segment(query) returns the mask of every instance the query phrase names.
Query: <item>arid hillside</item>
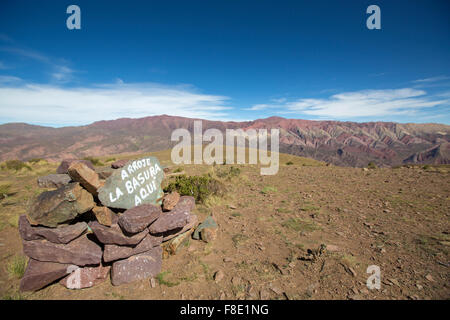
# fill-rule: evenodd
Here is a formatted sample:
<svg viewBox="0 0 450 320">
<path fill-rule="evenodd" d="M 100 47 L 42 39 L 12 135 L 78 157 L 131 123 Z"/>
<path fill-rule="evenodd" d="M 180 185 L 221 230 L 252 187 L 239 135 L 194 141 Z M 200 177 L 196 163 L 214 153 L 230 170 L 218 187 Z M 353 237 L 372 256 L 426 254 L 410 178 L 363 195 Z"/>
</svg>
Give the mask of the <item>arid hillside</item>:
<svg viewBox="0 0 450 320">
<path fill-rule="evenodd" d="M 438 164 L 450 164 L 450 126 L 439 124 L 405 124 L 381 122 L 362 123 L 329 121 L 312 121 L 272 117 L 248 122 L 224 122 L 203 120 L 203 129 L 216 128 L 223 132 L 227 129 L 267 129 L 276 128 L 280 129 L 280 151 L 286 153 L 307 157 L 337 165 L 364 167 L 371 161 L 380 166 L 393 166 L 405 163 Z M 178 128 L 186 128 L 192 132 L 194 119 L 162 115 L 136 119 L 122 119 L 96 122 L 86 126 L 53 128 L 22 124 L 10 124 L 0 125 L 0 160 L 16 159 L 25 160 L 40 158 L 56 160 L 113 154 L 130 153 L 135 154 L 169 149 L 175 143 L 170 141 L 172 131 Z"/>
</svg>

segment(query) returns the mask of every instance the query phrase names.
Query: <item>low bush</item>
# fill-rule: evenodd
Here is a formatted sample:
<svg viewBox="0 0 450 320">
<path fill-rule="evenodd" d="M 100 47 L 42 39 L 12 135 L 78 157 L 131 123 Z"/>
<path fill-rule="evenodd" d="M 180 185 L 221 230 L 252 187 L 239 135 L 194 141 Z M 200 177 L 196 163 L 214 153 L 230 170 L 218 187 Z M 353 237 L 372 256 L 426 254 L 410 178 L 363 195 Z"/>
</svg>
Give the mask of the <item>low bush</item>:
<svg viewBox="0 0 450 320">
<path fill-rule="evenodd" d="M 374 162 L 370 161 L 372 162 L 369 162 L 367 167 L 370 169 L 376 169 L 377 167 L 377 166 Z"/>
<path fill-rule="evenodd" d="M 190 176 L 182 175 L 175 177 L 175 181 L 171 181 L 168 185 L 163 191 L 168 192 L 176 191 L 182 195 L 193 196 L 197 202 L 204 203 L 207 198 L 212 195 L 219 196 L 223 195 L 225 188 L 223 184 L 219 181 L 215 179 L 209 174 L 201 176 Z"/>
<path fill-rule="evenodd" d="M 32 168 L 28 165 L 22 161 L 18 160 L 7 160 L 2 164 L 2 168 L 5 168 L 9 170 L 13 170 L 18 171 L 24 168 L 29 169 L 27 170 L 32 170 Z"/>
<path fill-rule="evenodd" d="M 93 157 L 84 157 L 83 160 L 87 160 L 92 162 L 91 163 L 95 166 L 101 166 L 105 165 L 100 161 L 100 159 Z"/>
</svg>

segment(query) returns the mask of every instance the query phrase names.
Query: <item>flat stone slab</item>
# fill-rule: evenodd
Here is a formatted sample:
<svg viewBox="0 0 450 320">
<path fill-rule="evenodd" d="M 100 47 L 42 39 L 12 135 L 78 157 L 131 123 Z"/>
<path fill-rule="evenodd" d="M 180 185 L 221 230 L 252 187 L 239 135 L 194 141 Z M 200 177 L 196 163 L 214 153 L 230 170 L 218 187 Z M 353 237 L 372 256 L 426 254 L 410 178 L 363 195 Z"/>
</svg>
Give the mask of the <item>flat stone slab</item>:
<svg viewBox="0 0 450 320">
<path fill-rule="evenodd" d="M 147 227 L 153 222 L 161 216 L 162 212 L 161 207 L 156 205 L 148 204 L 142 204 L 144 205 L 137 206 L 127 210 L 119 216 L 118 223 L 122 229 L 129 233 L 134 234 L 143 231 Z"/>
<path fill-rule="evenodd" d="M 113 245 L 105 245 L 103 254 L 103 258 L 104 262 L 109 262 L 127 258 L 131 256 L 139 254 L 147 251 L 154 247 L 161 245 L 162 241 L 162 236 L 155 236 L 148 234 L 139 244 L 134 247 Z"/>
<path fill-rule="evenodd" d="M 129 161 L 120 169 L 114 171 L 112 175 L 106 179 L 104 186 L 97 190 L 99 199 L 103 205 L 112 208 L 127 209 L 144 204 L 161 204 L 161 199 L 164 194 L 161 188 L 161 183 L 164 177 L 164 173 L 160 164 L 156 157 L 148 157 Z"/>
<path fill-rule="evenodd" d="M 150 233 L 155 234 L 160 234 L 169 231 L 177 229 L 182 228 L 189 223 L 190 215 L 190 211 L 195 207 L 195 201 L 193 197 L 188 196 L 184 196 L 180 198 L 178 203 L 172 211 L 163 214 L 153 223 L 148 227 Z"/>
<path fill-rule="evenodd" d="M 101 262 L 102 254 L 102 248 L 94 242 L 88 239 L 86 235 L 84 235 L 67 244 L 56 244 L 46 240 L 33 240 L 29 241 L 23 240 L 23 251 L 28 257 L 45 262 L 54 262 L 66 264 L 74 264 L 79 266 L 90 265 L 96 265 Z"/>
<path fill-rule="evenodd" d="M 50 262 L 43 262 L 30 258 L 27 265 L 25 272 L 21 280 L 20 285 L 20 291 L 35 291 L 40 289 L 65 276 L 80 267 L 72 264 L 65 264 Z"/>
<path fill-rule="evenodd" d="M 38 178 L 37 181 L 39 187 L 44 188 L 59 188 L 63 186 L 68 184 L 71 180 L 70 176 L 66 174 L 52 174 L 44 176 Z"/>
<path fill-rule="evenodd" d="M 143 253 L 132 256 L 124 260 L 120 260 L 113 263 L 111 271 L 111 281 L 114 286 L 132 282 L 143 279 L 154 277 L 160 273 L 162 264 L 162 248 L 159 245 Z"/>
<path fill-rule="evenodd" d="M 70 165 L 68 169 L 68 173 L 72 180 L 78 182 L 88 191 L 93 195 L 97 196 L 97 189 L 103 185 L 100 180 L 98 174 L 94 170 L 90 168 L 85 164 L 81 162 L 75 162 Z"/>
<path fill-rule="evenodd" d="M 20 235 L 23 240 L 34 240 L 45 239 L 53 243 L 66 244 L 78 237 L 86 231 L 88 226 L 86 222 L 79 222 L 75 224 L 71 225 L 58 226 L 56 228 L 38 227 L 31 226 L 31 225 L 25 215 L 20 215 L 18 226 Z"/>
<path fill-rule="evenodd" d="M 91 229 L 99 241 L 104 244 L 108 244 L 125 245 L 132 246 L 136 245 L 143 240 L 148 233 L 147 229 L 139 233 L 133 235 L 125 234 L 118 224 L 115 223 L 111 225 L 111 227 L 104 226 L 95 221 L 88 224 Z"/>
<path fill-rule="evenodd" d="M 77 216 L 92 209 L 95 205 L 92 194 L 91 194 L 82 188 L 79 183 L 75 182 L 56 189 L 58 190 L 47 191 L 42 193 L 35 199 L 30 207 L 27 217 L 29 222 L 33 225 L 41 225 L 49 227 L 55 227 L 59 224 L 71 222 Z"/>
<path fill-rule="evenodd" d="M 94 170 L 94 167 L 91 161 L 87 160 L 73 159 L 64 159 L 61 163 L 57 169 L 57 173 L 60 174 L 66 174 L 68 173 L 68 169 L 72 163 L 73 164 L 75 162 L 79 162 L 83 163 L 93 170 Z"/>
<path fill-rule="evenodd" d="M 177 229 L 166 232 L 162 234 L 163 236 L 163 242 L 167 241 L 178 236 L 179 235 L 184 233 L 196 227 L 198 223 L 198 219 L 197 215 L 190 214 L 189 221 L 185 226 L 180 229 Z"/>
<path fill-rule="evenodd" d="M 60 284 L 69 289 L 80 289 L 92 287 L 106 280 L 110 270 L 111 266 L 104 266 L 100 265 L 96 267 L 85 267 L 79 268 L 75 270 L 69 275 L 59 281 Z"/>
</svg>

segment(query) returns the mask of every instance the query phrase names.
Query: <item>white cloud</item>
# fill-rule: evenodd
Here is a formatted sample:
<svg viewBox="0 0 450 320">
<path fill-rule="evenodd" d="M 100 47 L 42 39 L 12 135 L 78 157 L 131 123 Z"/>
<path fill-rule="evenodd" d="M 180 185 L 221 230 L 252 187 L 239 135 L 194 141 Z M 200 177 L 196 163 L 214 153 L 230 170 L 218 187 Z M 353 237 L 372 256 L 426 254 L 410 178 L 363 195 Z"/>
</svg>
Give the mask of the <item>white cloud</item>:
<svg viewBox="0 0 450 320">
<path fill-rule="evenodd" d="M 152 83 L 134 84 L 118 83 L 114 84 L 100 85 L 93 88 L 80 87 L 74 88 L 65 88 L 58 86 L 32 84 L 21 86 L 0 86 L 0 119 L 7 122 L 22 122 L 48 124 L 60 126 L 67 125 L 87 124 L 99 120 L 110 120 L 124 117 L 135 118 L 164 114 L 177 116 L 194 117 L 209 119 L 218 119 L 227 115 L 225 103 L 228 98 L 223 96 L 209 95 L 197 93 L 182 86 L 164 86 Z"/>
<path fill-rule="evenodd" d="M 314 116 L 322 118 L 343 119 L 348 119 L 366 117 L 379 117 L 401 115 L 411 115 L 416 114 L 426 108 L 430 108 L 450 103 L 449 99 L 438 99 L 427 96 L 425 91 L 411 88 L 402 88 L 402 89 L 368 90 L 341 93 L 333 95 L 326 99 L 301 99 L 287 102 L 281 105 L 277 104 L 272 105 L 268 104 L 256 105 L 250 109 L 257 110 L 275 108 L 282 111 L 279 113 L 294 113 Z"/>
<path fill-rule="evenodd" d="M 427 78 L 414 80 L 413 82 L 416 83 L 423 83 L 436 82 L 450 79 L 450 77 L 446 76 L 435 76 L 437 77 L 433 77 Z"/>
<path fill-rule="evenodd" d="M 66 82 L 70 81 L 73 77 L 74 70 L 70 69 L 69 67 L 63 66 L 54 66 L 55 71 L 52 74 L 53 81 L 54 80 L 58 82 Z"/>
</svg>

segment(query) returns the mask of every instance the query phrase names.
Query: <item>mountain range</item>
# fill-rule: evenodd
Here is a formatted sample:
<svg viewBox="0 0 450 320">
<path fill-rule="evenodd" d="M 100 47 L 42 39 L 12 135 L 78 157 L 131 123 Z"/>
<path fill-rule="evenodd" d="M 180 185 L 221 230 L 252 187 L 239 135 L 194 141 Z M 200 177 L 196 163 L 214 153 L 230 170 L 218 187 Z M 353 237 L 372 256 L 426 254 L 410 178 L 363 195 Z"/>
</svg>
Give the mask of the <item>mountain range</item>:
<svg viewBox="0 0 450 320">
<path fill-rule="evenodd" d="M 424 124 L 383 122 L 368 122 L 364 123 L 331 121 L 317 121 L 271 117 L 252 121 L 232 122 L 202 120 L 203 129 L 216 128 L 225 133 L 225 129 L 263 129 L 280 128 L 280 152 L 312 158 L 337 165 L 363 167 L 372 161 L 380 166 L 393 166 L 408 163 L 439 164 L 450 164 L 450 125 L 431 123 Z M 184 128 L 193 133 L 194 120 L 198 119 L 161 115 L 136 119 L 124 118 L 115 120 L 99 121 L 88 125 L 56 128 L 18 123 L 11 123 L 0 125 L 0 161 L 13 159 L 28 160 L 32 158 L 44 158 L 57 161 L 66 158 L 77 158 L 89 156 L 101 156 L 113 154 L 128 153 L 134 154 L 168 149 L 176 143 L 170 140 L 172 131 L 178 128 Z"/>
</svg>

